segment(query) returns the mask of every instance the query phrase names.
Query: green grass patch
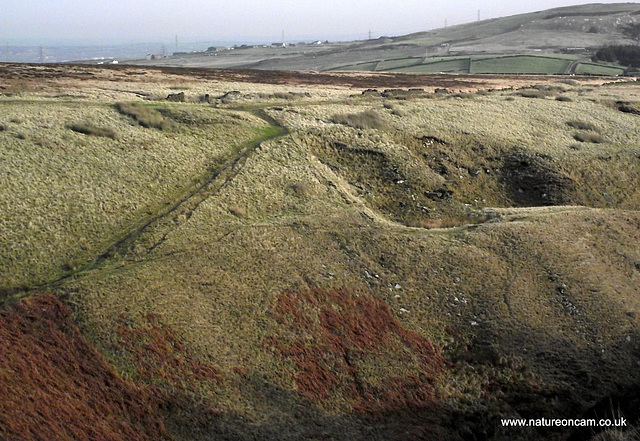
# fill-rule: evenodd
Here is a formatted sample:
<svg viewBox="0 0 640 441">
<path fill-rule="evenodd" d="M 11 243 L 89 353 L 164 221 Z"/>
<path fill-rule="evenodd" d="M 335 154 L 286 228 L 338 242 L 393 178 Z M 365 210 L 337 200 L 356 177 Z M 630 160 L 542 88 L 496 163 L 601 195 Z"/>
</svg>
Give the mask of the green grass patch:
<svg viewBox="0 0 640 441">
<path fill-rule="evenodd" d="M 479 59 L 472 59 L 470 69 L 470 73 L 497 73 L 532 74 L 562 74 L 566 72 L 570 64 L 570 60 L 560 58 L 522 55 L 510 56 L 494 57 Z"/>
<path fill-rule="evenodd" d="M 378 60 L 373 62 L 369 62 L 353 64 L 342 66 L 336 67 L 329 70 L 334 71 L 374 71 L 378 64 Z"/>
<path fill-rule="evenodd" d="M 468 57 L 464 58 L 443 59 L 431 62 L 429 58 L 425 63 L 413 66 L 396 69 L 392 70 L 395 72 L 420 73 L 436 73 L 440 72 L 453 73 L 461 73 L 468 72 L 470 62 Z"/>
<path fill-rule="evenodd" d="M 581 75 L 591 75 L 608 76 L 612 76 L 623 75 L 625 68 L 623 67 L 619 67 L 612 65 L 601 64 L 595 63 L 580 63 L 576 69 L 576 74 Z"/>
<path fill-rule="evenodd" d="M 393 70 L 397 69 L 416 65 L 420 64 L 421 58 L 412 57 L 412 58 L 397 59 L 391 60 L 385 60 L 380 62 L 376 68 L 377 71 L 382 71 Z"/>
</svg>

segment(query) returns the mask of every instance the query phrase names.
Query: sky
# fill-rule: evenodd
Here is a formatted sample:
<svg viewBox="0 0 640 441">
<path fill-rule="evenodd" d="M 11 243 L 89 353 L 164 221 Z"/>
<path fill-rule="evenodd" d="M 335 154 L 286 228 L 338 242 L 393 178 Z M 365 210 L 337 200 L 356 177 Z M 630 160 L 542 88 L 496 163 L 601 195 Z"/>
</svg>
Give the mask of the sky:
<svg viewBox="0 0 640 441">
<path fill-rule="evenodd" d="M 438 0 L 269 0 L 206 1 L 202 0 L 0 0 L 0 44 L 20 45 L 87 44 L 123 44 L 149 42 L 165 42 L 174 44 L 176 35 L 180 43 L 203 41 L 248 42 L 278 42 L 282 40 L 282 31 L 287 42 L 318 40 L 342 41 L 367 38 L 370 32 L 374 38 L 384 35 L 393 36 L 443 27 L 446 21 L 449 26 L 477 20 L 478 10 L 482 19 L 486 19 L 542 10 L 556 7 L 583 4 L 586 0 L 533 0 L 525 1 L 453 0 L 445 2 Z M 617 3 L 621 0 L 599 0 L 598 3 Z"/>
</svg>

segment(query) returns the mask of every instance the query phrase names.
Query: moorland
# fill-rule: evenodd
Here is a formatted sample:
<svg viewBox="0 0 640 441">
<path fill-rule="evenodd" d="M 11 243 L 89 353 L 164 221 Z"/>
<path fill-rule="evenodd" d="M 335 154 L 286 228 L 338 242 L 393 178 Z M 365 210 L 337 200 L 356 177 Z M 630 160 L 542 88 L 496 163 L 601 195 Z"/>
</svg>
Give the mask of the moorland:
<svg viewBox="0 0 640 441">
<path fill-rule="evenodd" d="M 640 189 L 640 89 L 636 80 L 613 77 L 438 75 L 387 73 L 316 73 L 112 66 L 2 64 L 0 76 L 0 438 L 11 440 L 251 440 L 256 439 L 415 440 L 636 439 L 640 378 Z M 571 427 L 502 427 L 501 418 L 586 418 L 596 416 L 628 418 L 627 430 Z"/>
</svg>

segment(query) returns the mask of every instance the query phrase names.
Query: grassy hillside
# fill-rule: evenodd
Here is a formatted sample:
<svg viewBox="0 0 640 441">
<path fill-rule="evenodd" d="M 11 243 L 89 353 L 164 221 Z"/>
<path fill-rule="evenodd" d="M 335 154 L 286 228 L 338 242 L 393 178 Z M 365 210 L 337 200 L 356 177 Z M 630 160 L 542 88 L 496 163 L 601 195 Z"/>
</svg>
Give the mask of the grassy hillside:
<svg viewBox="0 0 640 441">
<path fill-rule="evenodd" d="M 614 69 L 590 65 L 590 57 L 600 46 L 637 43 L 625 31 L 627 27 L 640 22 L 640 6 L 636 3 L 614 4 L 590 4 L 552 9 L 531 13 L 485 20 L 401 36 L 383 37 L 374 40 L 320 44 L 301 44 L 284 47 L 268 47 L 258 46 L 239 49 L 220 48 L 217 52 L 183 54 L 167 59 L 130 61 L 134 64 L 195 67 L 248 68 L 282 70 L 310 70 L 319 71 L 338 70 L 481 73 L 538 73 L 555 74 L 572 73 L 594 75 L 620 75 L 625 69 L 617 65 Z M 457 61 L 457 56 L 465 56 L 475 67 Z M 442 64 L 433 64 L 439 57 L 448 57 Z M 485 67 L 482 62 L 476 63 L 476 56 L 488 63 Z"/>
<path fill-rule="evenodd" d="M 543 77 L 498 78 L 456 77 L 444 92 L 439 77 L 325 74 L 273 78 L 269 74 L 64 66 L 52 67 L 3 65 L 0 80 L 0 198 L 4 227 L 0 236 L 4 311 L 0 316 L 11 342 L 2 348 L 3 384 L 0 394 L 0 422 L 11 422 L 10 439 L 80 439 L 93 433 L 65 412 L 58 420 L 19 418 L 44 412 L 29 401 L 8 398 L 29 383 L 23 397 L 39 396 L 63 409 L 80 409 L 108 439 L 125 439 L 133 429 L 143 439 L 207 440 L 212 439 L 414 439 L 595 439 L 601 430 L 502 427 L 500 418 L 579 418 L 602 410 L 599 403 L 611 401 L 614 410 L 637 425 L 637 396 L 624 391 L 639 390 L 640 336 L 640 212 L 639 100 L 637 83 Z M 102 411 L 91 414 L 73 397 L 94 393 Z M 55 374 L 60 384 L 40 380 L 33 364 Z M 149 411 L 139 420 L 140 401 L 129 396 L 138 387 Z M 106 378 L 110 384 L 96 395 L 90 383 Z M 71 435 L 61 435 L 60 418 L 76 428 Z M 127 396 L 114 414 L 110 410 L 120 393 Z M 167 101 L 167 95 L 184 91 L 184 101 Z M 388 89 L 372 90 L 378 81 Z"/>
</svg>

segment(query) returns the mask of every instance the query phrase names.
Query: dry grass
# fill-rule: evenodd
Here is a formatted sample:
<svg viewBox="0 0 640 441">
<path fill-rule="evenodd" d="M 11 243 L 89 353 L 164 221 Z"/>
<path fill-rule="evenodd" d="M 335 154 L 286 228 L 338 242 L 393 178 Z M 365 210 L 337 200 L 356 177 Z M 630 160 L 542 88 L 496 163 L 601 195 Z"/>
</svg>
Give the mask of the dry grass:
<svg viewBox="0 0 640 441">
<path fill-rule="evenodd" d="M 636 116 L 602 104 L 620 95 L 635 100 L 639 92 L 630 85 L 597 88 L 567 101 L 524 99 L 493 92 L 468 100 L 418 97 L 396 104 L 404 117 L 391 117 L 379 98 L 347 98 L 353 91 L 308 87 L 315 99 L 275 105 L 264 111 L 288 127 L 289 134 L 249 151 L 195 196 L 142 231 L 102 263 L 88 271 L 81 264 L 199 184 L 203 177 L 237 155 L 244 141 L 278 133 L 249 112 L 215 108 L 205 103 L 155 103 L 153 109 L 178 126 L 170 131 L 146 130 L 114 110 L 112 101 L 126 101 L 132 90 L 165 98 L 169 86 L 182 83 L 180 75 L 155 73 L 131 83 L 114 70 L 118 88 L 130 90 L 109 96 L 89 79 L 83 81 L 87 101 L 72 99 L 72 106 L 41 95 L 0 101 L 4 118 L 24 121 L 1 132 L 2 196 L 1 261 L 8 286 L 47 279 L 61 265 L 77 273 L 55 288 L 72 307 L 81 329 L 123 376 L 157 388 L 174 402 L 170 425 L 180 439 L 369 439 L 374 432 L 384 439 L 464 439 L 480 433 L 491 439 L 514 439 L 494 426 L 500 417 L 515 415 L 577 416 L 612 391 L 612 372 L 619 385 L 639 384 L 637 342 L 640 312 L 638 282 L 640 230 Z M 245 106 L 261 105 L 259 94 L 285 93 L 289 87 L 193 81 L 193 96 L 239 89 Z M 594 123 L 608 142 L 569 150 L 573 130 L 565 121 Z M 118 140 L 76 134 L 65 128 L 76 121 L 98 121 L 121 134 Z M 371 111 L 386 123 L 380 128 L 358 129 L 359 117 L 335 125 L 335 115 L 364 115 Z M 516 207 L 529 200 L 544 206 L 550 199 L 554 207 Z M 520 439 L 537 439 L 541 434 L 525 430 Z M 15 139 L 19 130 L 29 139 Z"/>
<path fill-rule="evenodd" d="M 333 117 L 333 122 L 340 124 L 344 124 L 351 127 L 362 129 L 381 129 L 386 125 L 382 117 L 374 110 L 368 110 L 363 112 L 355 114 L 338 114 Z"/>
<path fill-rule="evenodd" d="M 491 218 L 485 215 L 486 216 L 461 216 L 453 218 L 435 219 L 428 219 L 422 220 L 415 225 L 424 228 L 428 229 L 439 228 L 452 228 L 467 225 L 474 225 L 479 224 L 485 222 Z"/>
<path fill-rule="evenodd" d="M 80 107 L 49 101 L 34 103 L 17 101 L 0 104 L 7 117 L 20 118 L 24 122 L 1 133 L 4 148 L 0 153 L 0 161 L 7 172 L 0 175 L 3 191 L 0 197 L 0 206 L 3 213 L 3 232 L 0 236 L 0 287 L 35 285 L 53 280 L 89 262 L 129 231 L 165 207 L 170 202 L 199 185 L 204 177 L 237 153 L 245 141 L 261 136 L 265 123 L 249 114 L 206 109 L 193 104 L 183 117 L 194 120 L 195 124 L 184 124 L 170 133 L 128 125 L 111 106 L 102 104 Z M 117 128 L 118 139 L 77 134 L 67 128 L 78 120 L 101 121 L 100 127 Z M 96 127 L 84 125 L 83 129 L 96 133 Z M 50 173 L 42 173 L 45 162 Z"/>
<path fill-rule="evenodd" d="M 574 134 L 573 137 L 576 140 L 582 142 L 596 143 L 600 144 L 605 142 L 605 138 L 601 135 L 599 134 L 580 132 Z"/>
<path fill-rule="evenodd" d="M 568 121 L 567 124 L 570 127 L 575 128 L 581 130 L 587 130 L 597 132 L 599 131 L 597 127 L 594 124 L 582 121 Z"/>
<path fill-rule="evenodd" d="M 19 302 L 0 314 L 0 351 L 3 355 L 0 359 L 0 438 L 8 440 L 38 440 L 99 439 L 113 441 L 172 440 L 164 426 L 161 410 L 164 400 L 155 388 L 142 388 L 122 380 L 86 340 L 73 323 L 70 310 L 52 295 L 39 295 Z"/>
<path fill-rule="evenodd" d="M 181 339 L 171 327 L 163 324 L 160 315 L 148 314 L 138 321 L 143 324 L 137 327 L 131 326 L 131 322 L 123 314 L 118 321 L 117 331 L 120 338 L 120 346 L 133 357 L 133 363 L 137 372 L 138 379 L 148 384 L 164 384 L 165 388 L 173 390 L 186 382 L 193 386 L 199 382 L 211 382 L 215 385 L 222 383 L 222 378 L 218 369 L 209 363 L 194 359 L 190 349 L 185 346 Z"/>
<path fill-rule="evenodd" d="M 433 408 L 437 401 L 434 382 L 445 366 L 445 361 L 438 346 L 416 333 L 407 331 L 393 315 L 388 305 L 366 293 L 352 293 L 345 289 L 330 291 L 315 289 L 308 293 L 287 292 L 278 297 L 274 313 L 279 323 L 294 330 L 297 337 L 289 342 L 283 342 L 280 336 L 267 337 L 265 346 L 276 348 L 282 356 L 292 361 L 298 369 L 294 376 L 298 392 L 304 397 L 315 402 L 326 402 L 330 397 L 343 396 L 356 411 L 372 413 L 401 411 L 407 409 Z M 375 358 L 384 354 L 388 356 L 392 354 L 396 359 L 394 366 L 386 371 L 382 369 L 373 377 L 368 377 L 362 370 L 371 369 L 370 363 L 376 364 Z"/>
<path fill-rule="evenodd" d="M 247 214 L 245 209 L 235 206 L 230 208 L 229 207 L 229 212 L 235 216 L 239 218 L 247 217 L 246 216 Z"/>
<path fill-rule="evenodd" d="M 110 138 L 114 140 L 118 139 L 118 133 L 113 129 L 108 127 L 104 127 L 98 126 L 90 122 L 83 122 L 70 125 L 69 128 L 74 131 L 80 133 L 88 135 Z"/>
<path fill-rule="evenodd" d="M 117 103 L 115 106 L 116 110 L 122 114 L 130 117 L 140 125 L 146 128 L 155 128 L 161 130 L 168 130 L 176 126 L 171 121 L 164 118 L 161 113 L 154 109 L 137 102 L 129 102 L 127 103 Z"/>
<path fill-rule="evenodd" d="M 533 89 L 531 90 L 524 90 L 517 92 L 516 93 L 517 96 L 528 98 L 545 98 L 551 95 L 552 93 L 547 90 L 543 90 Z"/>
</svg>

